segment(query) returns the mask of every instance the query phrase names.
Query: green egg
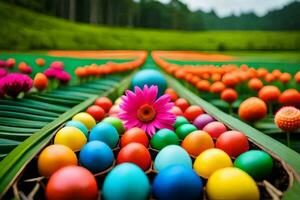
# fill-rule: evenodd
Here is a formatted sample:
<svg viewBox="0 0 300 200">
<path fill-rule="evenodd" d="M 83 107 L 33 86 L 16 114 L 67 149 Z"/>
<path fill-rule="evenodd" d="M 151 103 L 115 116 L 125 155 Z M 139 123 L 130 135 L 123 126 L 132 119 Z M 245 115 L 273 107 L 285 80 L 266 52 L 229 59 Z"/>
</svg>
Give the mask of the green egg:
<svg viewBox="0 0 300 200">
<path fill-rule="evenodd" d="M 176 133 L 179 138 L 183 140 L 186 136 L 192 132 L 197 130 L 197 129 L 194 125 L 190 124 L 184 124 L 180 126 L 176 129 Z"/>
<path fill-rule="evenodd" d="M 102 122 L 105 122 L 110 124 L 115 127 L 120 135 L 124 133 L 125 132 L 125 128 L 122 121 L 119 118 L 115 117 L 109 117 L 105 118 Z"/>
<path fill-rule="evenodd" d="M 160 150 L 165 147 L 169 145 L 179 145 L 179 139 L 177 135 L 172 131 L 168 129 L 162 129 L 155 133 L 155 134 L 151 139 L 150 143 L 151 145 L 154 149 Z"/>
<path fill-rule="evenodd" d="M 176 119 L 174 126 L 175 130 L 176 129 L 180 126 L 184 124 L 189 124 L 189 122 L 186 118 L 182 116 L 178 116 Z"/>
<path fill-rule="evenodd" d="M 256 180 L 262 180 L 266 178 L 272 173 L 273 165 L 273 160 L 271 156 L 267 153 L 263 151 L 259 150 L 250 150 L 238 156 L 234 163 L 234 166 L 244 171 L 250 175 L 250 176 Z"/>
</svg>

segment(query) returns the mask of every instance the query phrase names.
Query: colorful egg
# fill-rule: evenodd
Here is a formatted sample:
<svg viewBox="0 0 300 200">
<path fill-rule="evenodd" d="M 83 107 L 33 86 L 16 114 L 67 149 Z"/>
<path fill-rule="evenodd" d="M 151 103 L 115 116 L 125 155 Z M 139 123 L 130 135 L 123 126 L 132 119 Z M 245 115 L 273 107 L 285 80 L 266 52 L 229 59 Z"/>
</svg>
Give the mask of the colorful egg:
<svg viewBox="0 0 300 200">
<path fill-rule="evenodd" d="M 206 132 L 211 135 L 212 138 L 217 138 L 223 133 L 227 131 L 227 129 L 225 125 L 223 123 L 215 121 L 215 122 L 208 123 L 202 130 Z"/>
<path fill-rule="evenodd" d="M 208 149 L 214 148 L 214 144 L 213 140 L 209 134 L 203 131 L 195 131 L 186 136 L 181 145 L 190 155 L 195 157 L 197 156 L 204 151 Z"/>
<path fill-rule="evenodd" d="M 200 115 L 204 113 L 203 109 L 199 106 L 195 105 L 192 105 L 188 107 L 184 112 L 184 117 L 190 121 L 190 122 L 194 121 L 195 118 Z"/>
<path fill-rule="evenodd" d="M 189 102 L 185 99 L 184 98 L 180 98 L 178 99 L 174 102 L 175 104 L 175 106 L 179 107 L 182 111 L 183 112 L 190 106 Z"/>
<path fill-rule="evenodd" d="M 247 199 L 256 200 L 260 199 L 260 195 L 259 190 L 255 182 L 248 174 L 241 170 L 237 168 L 230 167 L 228 168 L 224 168 L 219 170 L 212 174 L 207 183 L 206 187 L 206 191 L 209 199 Z"/>
<path fill-rule="evenodd" d="M 263 151 L 257 150 L 251 150 L 242 154 L 235 160 L 234 165 L 235 167 L 239 168 L 247 173 L 253 178 L 256 180 L 261 180 L 265 179 L 269 176 L 271 175 L 273 167 L 273 160 L 271 156 L 267 153 Z"/>
<path fill-rule="evenodd" d="M 147 148 L 143 145 L 139 143 L 130 143 L 120 150 L 120 151 L 117 157 L 117 164 L 128 162 L 135 164 L 145 171 L 149 169 L 151 165 L 151 161 L 152 162 L 150 153 Z"/>
<path fill-rule="evenodd" d="M 96 122 L 94 118 L 89 114 L 85 112 L 83 112 L 76 114 L 72 119 L 72 120 L 81 122 L 82 123 L 86 126 L 88 130 L 91 130 L 96 124 Z"/>
<path fill-rule="evenodd" d="M 176 116 L 183 116 L 183 112 L 182 111 L 179 107 L 175 106 L 173 106 L 170 111 L 172 113 Z"/>
<path fill-rule="evenodd" d="M 197 117 L 196 118 L 193 123 L 199 130 L 201 130 L 208 124 L 215 121 L 215 119 L 214 118 L 207 114 L 202 114 Z"/>
<path fill-rule="evenodd" d="M 102 192 L 104 199 L 109 200 L 114 200 L 118 199 L 127 200 L 139 200 L 148 199 L 150 194 L 151 187 L 148 178 L 144 172 L 137 166 L 133 164 L 129 163 L 125 163 L 117 166 L 107 175 L 104 181 Z"/>
<path fill-rule="evenodd" d="M 165 147 L 169 145 L 179 145 L 179 139 L 177 135 L 172 131 L 168 129 L 162 129 L 160 130 L 154 134 L 150 141 L 151 147 L 153 147 L 155 149 L 160 150 Z"/>
<path fill-rule="evenodd" d="M 115 148 L 119 140 L 119 135 L 116 128 L 112 125 L 105 122 L 100 122 L 102 123 L 98 123 L 90 132 L 89 139 L 89 141 L 93 141 L 96 140 L 101 141 L 107 144 L 111 148 Z"/>
<path fill-rule="evenodd" d="M 114 159 L 114 155 L 112 151 L 108 145 L 103 142 L 99 141 L 91 141 L 84 145 L 80 152 L 79 156 L 79 160 L 81 165 L 86 168 L 93 173 L 98 173 L 103 171 L 107 169 L 113 165 Z"/>
<path fill-rule="evenodd" d="M 108 98 L 106 97 L 100 97 L 99 99 L 98 97 L 94 103 L 95 105 L 99 106 L 104 109 L 105 112 L 108 112 L 113 105 L 112 101 Z"/>
<path fill-rule="evenodd" d="M 79 130 L 83 132 L 86 137 L 88 138 L 88 130 L 84 124 L 78 121 L 73 121 L 73 120 L 68 122 L 64 125 L 67 127 L 70 126 L 78 128 Z"/>
<path fill-rule="evenodd" d="M 105 116 L 105 112 L 104 109 L 99 106 L 95 105 L 91 105 L 93 106 L 88 107 L 86 111 L 89 114 L 97 121 L 101 121 Z"/>
<path fill-rule="evenodd" d="M 64 127 L 57 132 L 54 138 L 54 144 L 61 144 L 66 146 L 70 148 L 74 151 L 80 151 L 81 148 L 86 144 L 87 140 L 87 139 L 83 132 L 82 132 L 77 128 L 73 127 L 69 126 L 71 127 Z"/>
<path fill-rule="evenodd" d="M 232 157 L 236 157 L 245 152 L 249 150 L 249 143 L 247 138 L 243 133 L 236 131 L 229 131 L 225 132 L 219 136 L 216 142 L 216 148 L 222 149 L 224 151 L 230 156 Z"/>
<path fill-rule="evenodd" d="M 102 122 L 105 122 L 110 124 L 114 126 L 117 130 L 120 135 L 124 133 L 125 132 L 125 128 L 123 123 L 119 118 L 115 117 L 109 117 L 105 118 Z"/>
<path fill-rule="evenodd" d="M 118 106 L 120 105 L 113 105 L 109 111 L 108 115 L 111 117 L 118 117 L 118 116 L 121 111 L 120 107 Z"/>
<path fill-rule="evenodd" d="M 194 169 L 197 173 L 200 176 L 207 179 L 208 178 L 216 171 L 223 168 L 230 167 L 233 165 L 231 160 L 229 156 L 223 151 L 219 149 L 208 149 L 201 153 L 196 159 L 193 166 Z"/>
<path fill-rule="evenodd" d="M 190 157 L 186 151 L 181 147 L 176 145 L 169 145 L 162 149 L 157 155 L 154 162 L 154 168 L 156 171 L 160 171 L 169 166 L 177 164 L 178 165 L 182 165 L 192 168 L 192 161 Z"/>
<path fill-rule="evenodd" d="M 176 131 L 177 136 L 181 139 L 185 139 L 186 136 L 192 132 L 197 130 L 197 129 L 194 125 L 190 124 L 184 124 L 180 126 L 176 129 L 175 133 Z"/>
<path fill-rule="evenodd" d="M 150 69 L 146 69 L 140 71 L 133 76 L 131 83 L 131 87 L 133 90 L 135 86 L 136 86 L 142 89 L 145 86 L 143 85 L 148 85 L 149 87 L 153 85 L 156 85 L 158 88 L 158 96 L 164 95 L 163 94 L 167 87 L 167 83 L 165 77 L 159 71 Z"/>
<path fill-rule="evenodd" d="M 128 144 L 134 142 L 139 143 L 145 146 L 146 147 L 148 147 L 149 141 L 148 137 L 144 130 L 141 129 L 137 127 L 135 127 L 128 130 L 122 135 L 120 143 L 122 148 Z"/>
<path fill-rule="evenodd" d="M 182 165 L 172 165 L 160 171 L 153 181 L 152 190 L 155 198 L 163 200 L 176 199 L 189 199 L 193 200 L 202 199 L 202 190 L 203 186 L 201 178 L 190 168 Z"/>
<path fill-rule="evenodd" d="M 54 172 L 63 167 L 70 165 L 77 165 L 77 158 L 75 153 L 68 147 L 64 145 L 56 144 L 47 147 L 42 151 L 38 158 L 38 170 L 40 175 L 47 177 L 51 176 Z"/>
<path fill-rule="evenodd" d="M 60 169 L 53 174 L 50 178 L 47 184 L 46 189 L 46 199 L 51 200 L 55 200 L 59 199 L 63 200 L 76 199 L 84 199 L 97 200 L 99 195 L 97 183 L 95 177 L 86 169 L 82 167 L 78 166 L 68 166 Z"/>
<path fill-rule="evenodd" d="M 174 126 L 175 130 L 176 129 L 180 126 L 184 124 L 189 124 L 189 122 L 186 118 L 182 116 L 179 116 L 177 117 L 176 118 Z"/>
</svg>

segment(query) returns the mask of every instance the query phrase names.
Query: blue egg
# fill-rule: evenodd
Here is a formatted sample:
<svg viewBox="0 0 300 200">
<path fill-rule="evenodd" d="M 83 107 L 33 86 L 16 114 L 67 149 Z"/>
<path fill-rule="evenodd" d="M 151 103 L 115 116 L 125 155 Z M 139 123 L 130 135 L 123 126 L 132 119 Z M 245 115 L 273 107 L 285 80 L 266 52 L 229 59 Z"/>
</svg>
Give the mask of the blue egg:
<svg viewBox="0 0 300 200">
<path fill-rule="evenodd" d="M 82 166 L 86 168 L 93 173 L 98 173 L 103 171 L 107 169 L 111 166 L 113 165 L 114 159 L 114 155 L 112 151 L 108 145 L 103 142 L 99 141 L 91 141 L 84 145 L 79 154 L 79 161 Z"/>
<path fill-rule="evenodd" d="M 146 175 L 137 165 L 130 163 L 125 163 L 119 165 L 112 170 L 107 176 L 104 181 L 102 192 L 104 199 L 109 200 L 120 200 L 118 199 L 127 200 L 144 200 L 149 198 L 151 188 L 150 183 Z"/>
<path fill-rule="evenodd" d="M 171 166 L 172 165 L 183 165 L 192 169 L 192 161 L 188 153 L 181 147 L 177 145 L 171 145 L 164 147 L 157 155 L 154 162 L 154 168 L 156 171 L 160 171 L 167 167 Z"/>
<path fill-rule="evenodd" d="M 78 121 L 75 121 L 73 120 L 68 122 L 64 125 L 68 127 L 69 126 L 75 127 L 81 130 L 88 139 L 88 130 L 84 124 Z"/>
<path fill-rule="evenodd" d="M 183 200 L 187 199 L 191 200 L 202 199 L 202 192 L 203 186 L 201 178 L 197 174 L 194 170 L 190 168 L 183 165 L 172 165 L 165 168 L 158 173 L 153 182 L 152 187 L 152 191 L 156 199 L 163 200 L 170 200 L 168 199 L 177 200 Z"/>
<path fill-rule="evenodd" d="M 145 86 L 143 85 L 147 85 L 150 87 L 151 85 L 155 85 L 158 86 L 158 96 L 164 95 L 163 94 L 167 87 L 167 83 L 165 78 L 163 74 L 160 72 L 156 70 L 150 69 L 145 69 L 147 70 L 142 70 L 134 75 L 131 82 L 131 87 L 133 90 L 136 85 L 142 89 Z"/>
<path fill-rule="evenodd" d="M 119 140 L 119 135 L 117 129 L 112 125 L 104 122 L 100 122 L 102 123 L 99 123 L 90 131 L 89 140 L 90 141 L 98 140 L 106 143 L 111 148 L 115 148 Z"/>
</svg>

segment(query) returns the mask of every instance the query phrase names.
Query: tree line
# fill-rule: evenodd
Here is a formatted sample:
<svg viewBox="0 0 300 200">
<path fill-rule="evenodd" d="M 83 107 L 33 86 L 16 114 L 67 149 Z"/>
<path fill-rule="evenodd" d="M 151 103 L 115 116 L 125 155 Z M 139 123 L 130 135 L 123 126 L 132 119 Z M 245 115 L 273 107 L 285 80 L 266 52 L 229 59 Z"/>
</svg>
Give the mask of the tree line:
<svg viewBox="0 0 300 200">
<path fill-rule="evenodd" d="M 171 0 L 167 5 L 155 0 L 141 0 L 137 1 L 129 0 L 0 0 L 7 2 L 39 12 L 72 21 L 100 25 L 131 27 L 151 28 L 181 30 L 300 30 L 300 25 L 299 21 L 300 17 L 300 2 L 293 2 L 282 9 L 273 11 L 262 17 L 258 17 L 252 13 L 246 14 L 239 16 L 232 16 L 224 18 L 219 18 L 214 12 L 206 13 L 200 10 L 194 12 L 190 11 L 185 4 L 178 0 Z"/>
</svg>

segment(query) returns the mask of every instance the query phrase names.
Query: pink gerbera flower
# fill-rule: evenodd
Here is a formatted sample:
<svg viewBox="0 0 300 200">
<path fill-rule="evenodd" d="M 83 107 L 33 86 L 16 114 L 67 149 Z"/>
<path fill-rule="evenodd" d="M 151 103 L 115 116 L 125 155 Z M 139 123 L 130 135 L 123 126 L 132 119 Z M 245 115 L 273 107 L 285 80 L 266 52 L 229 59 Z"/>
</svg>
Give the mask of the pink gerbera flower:
<svg viewBox="0 0 300 200">
<path fill-rule="evenodd" d="M 170 95 L 166 94 L 157 99 L 158 87 L 156 86 L 152 86 L 149 88 L 146 84 L 143 89 L 143 90 L 138 87 L 134 87 L 135 92 L 127 90 L 123 96 L 121 97 L 123 101 L 121 102 L 120 107 L 121 111 L 118 116 L 122 119 L 125 123 L 126 128 L 129 129 L 134 127 L 138 127 L 144 130 L 148 134 L 152 137 L 156 131 L 156 129 L 164 129 L 162 128 L 172 129 L 175 121 L 175 114 L 171 113 L 171 109 L 174 105 L 170 100 Z"/>
</svg>

